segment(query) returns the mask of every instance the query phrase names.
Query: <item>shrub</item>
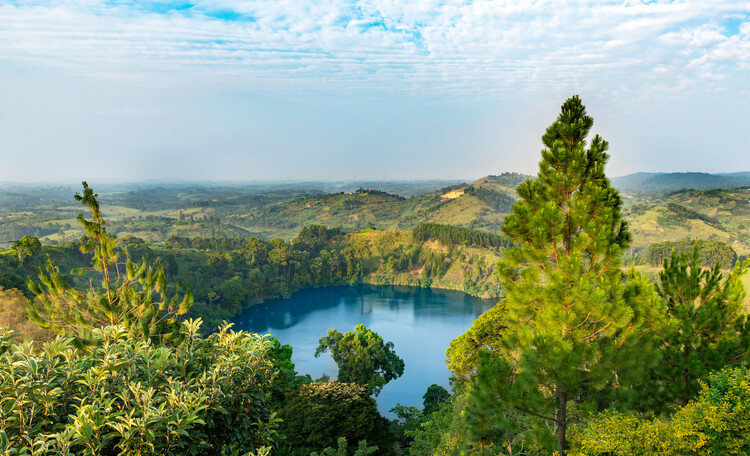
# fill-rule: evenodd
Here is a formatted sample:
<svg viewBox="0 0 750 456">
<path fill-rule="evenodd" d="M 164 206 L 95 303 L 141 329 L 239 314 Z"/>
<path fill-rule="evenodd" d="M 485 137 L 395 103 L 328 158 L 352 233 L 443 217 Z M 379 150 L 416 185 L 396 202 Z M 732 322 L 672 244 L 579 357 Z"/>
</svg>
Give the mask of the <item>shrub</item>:
<svg viewBox="0 0 750 456">
<path fill-rule="evenodd" d="M 12 332 L 0 332 L 0 454 L 68 455 L 123 455 L 232 454 L 259 450 L 275 441 L 275 416 L 269 412 L 266 400 L 275 369 L 266 356 L 269 344 L 264 338 L 252 333 L 230 331 L 228 324 L 204 340 L 196 335 L 201 321 L 184 323 L 188 334 L 182 343 L 173 347 L 155 345 L 148 340 L 142 340 L 120 325 L 93 329 L 101 343 L 82 354 L 74 349 L 72 338 L 58 338 L 35 353 L 31 344 L 14 344 Z"/>
<path fill-rule="evenodd" d="M 698 398 L 681 409 L 668 421 L 647 420 L 634 416 L 611 411 L 602 413 L 589 422 L 588 426 L 575 433 L 572 439 L 574 450 L 569 453 L 574 456 L 617 455 L 669 456 L 674 455 L 750 455 L 750 370 L 745 366 L 721 370 L 710 375 L 709 385 L 704 385 Z"/>
</svg>

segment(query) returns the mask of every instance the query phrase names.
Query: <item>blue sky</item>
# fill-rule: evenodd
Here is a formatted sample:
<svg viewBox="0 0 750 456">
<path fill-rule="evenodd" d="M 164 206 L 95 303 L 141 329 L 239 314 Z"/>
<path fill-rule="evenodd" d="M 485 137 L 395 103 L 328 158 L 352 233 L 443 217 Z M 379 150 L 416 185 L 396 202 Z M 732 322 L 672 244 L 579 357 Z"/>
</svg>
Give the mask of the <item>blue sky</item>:
<svg viewBox="0 0 750 456">
<path fill-rule="evenodd" d="M 571 94 L 580 94 L 595 122 L 594 130 L 611 142 L 610 176 L 639 171 L 692 171 L 725 172 L 750 170 L 750 1 L 650 1 L 538 0 L 450 1 L 446 0 L 198 1 L 0 1 L 0 181 L 68 181 L 84 179 L 303 180 L 474 178 L 506 171 L 535 172 L 544 129 L 555 117 L 561 103 Z"/>
</svg>

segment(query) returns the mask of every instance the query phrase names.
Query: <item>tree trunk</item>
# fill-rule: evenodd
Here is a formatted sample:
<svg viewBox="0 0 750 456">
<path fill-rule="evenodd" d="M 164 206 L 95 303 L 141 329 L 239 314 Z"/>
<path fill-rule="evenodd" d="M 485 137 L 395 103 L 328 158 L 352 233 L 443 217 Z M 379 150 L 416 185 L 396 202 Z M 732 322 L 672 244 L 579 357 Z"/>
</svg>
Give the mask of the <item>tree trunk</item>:
<svg viewBox="0 0 750 456">
<path fill-rule="evenodd" d="M 557 430 L 558 444 L 560 448 L 560 456 L 565 456 L 566 452 L 566 440 L 567 418 L 567 391 L 563 391 L 559 393 L 558 399 L 559 401 L 556 420 L 558 425 Z"/>
</svg>

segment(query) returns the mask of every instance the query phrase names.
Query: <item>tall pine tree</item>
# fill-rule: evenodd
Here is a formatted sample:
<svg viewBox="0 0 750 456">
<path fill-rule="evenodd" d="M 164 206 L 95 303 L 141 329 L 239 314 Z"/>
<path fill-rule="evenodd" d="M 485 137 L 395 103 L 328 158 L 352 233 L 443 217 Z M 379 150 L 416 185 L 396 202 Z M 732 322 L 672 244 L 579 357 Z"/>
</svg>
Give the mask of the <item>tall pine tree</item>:
<svg viewBox="0 0 750 456">
<path fill-rule="evenodd" d="M 663 321 L 663 306 L 646 279 L 633 271 L 625 275 L 621 270 L 620 256 L 631 239 L 621 213 L 621 199 L 604 174 L 608 143 L 596 135 L 587 146 L 586 139 L 593 124 L 579 98 L 575 96 L 566 101 L 559 116 L 542 137 L 545 146 L 537 177 L 520 184 L 517 189 L 519 197 L 501 230 L 516 244 L 496 266 L 506 294 L 505 304 L 507 311 L 500 355 L 512 366 L 503 395 L 508 406 L 554 425 L 561 454 L 565 454 L 567 425 L 582 418 L 570 415 L 569 409 L 578 402 L 588 401 L 595 407 L 596 399 L 625 384 L 652 362 L 647 352 L 655 346 L 651 325 Z"/>
</svg>

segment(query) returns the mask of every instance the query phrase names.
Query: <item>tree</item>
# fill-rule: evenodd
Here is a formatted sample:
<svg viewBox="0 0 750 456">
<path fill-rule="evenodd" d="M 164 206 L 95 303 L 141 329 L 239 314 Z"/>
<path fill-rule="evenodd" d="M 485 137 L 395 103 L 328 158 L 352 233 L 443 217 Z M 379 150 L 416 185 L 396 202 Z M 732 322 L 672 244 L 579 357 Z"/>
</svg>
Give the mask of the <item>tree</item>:
<svg viewBox="0 0 750 456">
<path fill-rule="evenodd" d="M 653 358 L 647 354 L 655 345 L 648 324 L 662 321 L 662 306 L 645 278 L 633 271 L 625 276 L 620 269 L 620 256 L 629 243 L 630 236 L 621 214 L 621 199 L 604 174 L 608 143 L 596 134 L 587 147 L 586 138 L 593 124 L 579 98 L 575 96 L 565 101 L 557 119 L 546 131 L 542 138 L 544 145 L 537 178 L 528 180 L 516 187 L 520 200 L 513 205 L 513 212 L 506 217 L 502 230 L 514 243 L 497 266 L 500 281 L 506 293 L 505 305 L 507 309 L 502 340 L 501 356 L 511 366 L 501 398 L 518 411 L 554 424 L 559 452 L 565 456 L 567 426 L 574 418 L 568 412 L 572 402 L 595 401 L 598 396 L 637 377 Z M 633 348 L 640 350 L 637 356 L 632 353 Z"/>
<path fill-rule="evenodd" d="M 295 454 L 308 455 L 312 451 L 320 451 L 327 447 L 336 447 L 338 438 L 344 437 L 351 442 L 365 441 L 378 447 L 378 455 L 393 454 L 394 436 L 389 431 L 389 422 L 379 414 L 374 399 L 369 396 L 367 386 L 334 381 L 302 385 L 299 389 L 289 394 L 280 415 L 283 421 L 280 431 L 287 436 L 285 443 L 293 448 Z"/>
<path fill-rule="evenodd" d="M 426 415 L 435 411 L 440 405 L 449 401 L 450 399 L 450 393 L 443 387 L 436 384 L 432 384 L 427 389 L 423 397 L 424 414 Z"/>
<path fill-rule="evenodd" d="M 691 254 L 678 254 L 673 249 L 671 258 L 664 260 L 657 291 L 666 302 L 672 324 L 662 340 L 664 357 L 657 369 L 661 382 L 663 398 L 667 403 L 671 402 L 684 406 L 700 391 L 700 382 L 707 379 L 710 372 L 748 359 L 748 324 L 743 305 L 746 294 L 742 282 L 742 277 L 749 262 L 744 265 L 738 264 L 725 280 L 719 262 L 712 267 L 704 269 L 699 247 L 696 243 Z"/>
<path fill-rule="evenodd" d="M 504 386 L 503 381 L 509 374 L 510 365 L 502 362 L 496 357 L 491 356 L 486 350 L 479 354 L 479 361 L 476 374 L 472 379 L 471 386 L 462 415 L 466 425 L 464 439 L 469 448 L 482 454 L 501 454 L 505 455 L 524 454 L 525 435 L 519 422 L 518 411 L 508 407 L 498 398 Z"/>
<path fill-rule="evenodd" d="M 473 322 L 471 327 L 468 331 L 452 341 L 446 351 L 446 364 L 456 378 L 463 383 L 468 383 L 470 376 L 476 372 L 481 353 L 485 351 L 495 352 L 500 349 L 504 325 L 504 318 L 506 310 L 503 300 L 482 314 Z"/>
<path fill-rule="evenodd" d="M 320 339 L 315 355 L 317 358 L 321 353 L 330 352 L 339 369 L 338 380 L 342 382 L 352 382 L 367 386 L 370 393 L 377 396 L 384 385 L 390 381 L 403 375 L 404 369 L 404 361 L 393 352 L 394 346 L 392 342 L 385 343 L 381 336 L 361 324 L 356 326 L 354 332 L 341 333 L 334 329 L 329 329 L 326 336 Z"/>
<path fill-rule="evenodd" d="M 22 262 L 27 258 L 35 255 L 41 251 L 41 244 L 38 238 L 30 236 L 24 236 L 19 240 L 11 242 L 12 249 L 15 250 L 18 257 L 19 262 Z"/>
<path fill-rule="evenodd" d="M 408 448 L 414 439 L 408 435 L 420 427 L 424 417 L 423 413 L 416 406 L 406 406 L 398 403 L 389 411 L 397 417 L 391 421 L 391 430 L 398 440 L 399 444 L 402 449 Z"/>
<path fill-rule="evenodd" d="M 186 313 L 192 305 L 193 299 L 188 289 L 180 300 L 177 291 L 171 298 L 167 297 L 167 285 L 162 264 L 151 265 L 145 257 L 139 265 L 127 258 L 124 264 L 118 260 L 115 237 L 108 234 L 96 195 L 84 180 L 82 193 L 75 193 L 75 199 L 91 211 L 91 220 L 87 220 L 81 212 L 77 217 L 86 234 L 81 243 L 80 252 L 92 254 L 92 268 L 101 275 L 101 285 L 97 287 L 93 285 L 85 292 L 73 288 L 48 257 L 46 269 L 40 270 L 38 283 L 29 278 L 28 286 L 38 299 L 28 305 L 28 317 L 44 329 L 61 334 L 72 335 L 77 346 L 91 345 L 97 342 L 92 335 L 92 328 L 114 325 L 123 325 L 142 338 L 162 342 L 178 342 L 183 336 L 181 331 L 182 325 L 177 317 Z M 73 273 L 83 275 L 85 271 L 77 270 Z"/>
</svg>

